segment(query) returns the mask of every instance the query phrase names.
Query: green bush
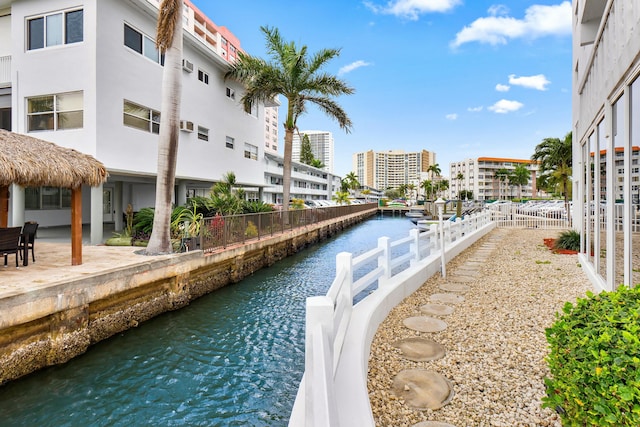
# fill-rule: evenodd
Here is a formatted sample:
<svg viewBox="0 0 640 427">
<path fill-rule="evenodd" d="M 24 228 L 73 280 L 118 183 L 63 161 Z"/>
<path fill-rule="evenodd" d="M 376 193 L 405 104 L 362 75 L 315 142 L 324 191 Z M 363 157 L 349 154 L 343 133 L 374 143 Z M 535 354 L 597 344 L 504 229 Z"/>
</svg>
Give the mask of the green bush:
<svg viewBox="0 0 640 427">
<path fill-rule="evenodd" d="M 622 287 L 614 292 L 605 292 L 595 295 L 589 291 L 586 298 L 579 298 L 575 304 L 566 303 L 561 314 L 557 314 L 553 326 L 546 329 L 546 336 L 551 349 L 547 360 L 552 378 L 545 378 L 546 390 L 543 406 L 555 409 L 560 415 L 564 426 L 640 426 L 640 287 L 630 289 Z"/>
<path fill-rule="evenodd" d="M 580 250 L 580 233 L 576 230 L 567 230 L 560 233 L 560 234 L 554 243 L 554 249 L 560 249 L 578 251 Z"/>
</svg>

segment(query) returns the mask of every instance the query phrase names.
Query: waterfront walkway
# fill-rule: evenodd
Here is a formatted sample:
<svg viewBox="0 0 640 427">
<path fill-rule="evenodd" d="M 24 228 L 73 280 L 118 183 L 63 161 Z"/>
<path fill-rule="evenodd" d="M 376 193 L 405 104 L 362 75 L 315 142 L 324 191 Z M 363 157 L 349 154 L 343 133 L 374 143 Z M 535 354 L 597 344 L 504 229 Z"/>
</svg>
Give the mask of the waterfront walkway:
<svg viewBox="0 0 640 427">
<path fill-rule="evenodd" d="M 532 230 L 496 229 L 446 265 L 446 279 L 437 273 L 419 289 L 392 310 L 380 326 L 372 343 L 369 361 L 368 389 L 376 426 L 455 427 L 504 426 L 561 426 L 558 416 L 552 410 L 540 408 L 545 391 L 543 378 L 549 373 L 545 362 L 547 347 L 544 329 L 550 326 L 566 301 L 573 301 L 592 287 L 578 263 L 577 255 L 555 255 L 544 246 L 543 239 L 557 237 L 558 230 Z M 432 394 L 433 389 L 440 389 L 441 395 Z M 422 385 L 419 380 L 426 380 L 428 385 Z"/>
</svg>

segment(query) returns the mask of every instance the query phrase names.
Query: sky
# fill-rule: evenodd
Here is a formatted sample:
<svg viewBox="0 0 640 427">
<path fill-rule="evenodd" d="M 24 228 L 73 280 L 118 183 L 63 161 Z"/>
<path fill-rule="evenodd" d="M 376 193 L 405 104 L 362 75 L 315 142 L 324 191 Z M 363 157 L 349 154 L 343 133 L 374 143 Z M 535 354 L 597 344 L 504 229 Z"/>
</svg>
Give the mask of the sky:
<svg viewBox="0 0 640 427">
<path fill-rule="evenodd" d="M 398 150 L 413 152 L 425 149 L 436 153 L 436 160 L 445 176 L 449 174 L 450 163 L 483 156 L 522 159 L 529 159 L 540 142 L 547 137 L 562 138 L 571 130 L 571 27 L 572 11 L 570 1 L 518 0 L 499 2 L 476 0 L 244 0 L 226 1 L 192 0 L 216 25 L 226 27 L 240 40 L 242 49 L 248 54 L 268 59 L 260 26 L 277 27 L 284 40 L 307 46 L 311 53 L 326 48 L 340 48 L 340 55 L 327 64 L 323 71 L 337 75 L 355 89 L 356 93 L 336 98 L 353 122 L 350 133 L 345 133 L 336 122 L 314 107 L 298 119 L 299 130 L 323 130 L 332 132 L 335 143 L 335 173 L 342 176 L 352 171 L 352 156 L 355 152 Z M 286 101 L 281 96 L 280 121 L 286 116 Z M 280 127 L 279 152 L 283 152 L 284 130 Z"/>
</svg>

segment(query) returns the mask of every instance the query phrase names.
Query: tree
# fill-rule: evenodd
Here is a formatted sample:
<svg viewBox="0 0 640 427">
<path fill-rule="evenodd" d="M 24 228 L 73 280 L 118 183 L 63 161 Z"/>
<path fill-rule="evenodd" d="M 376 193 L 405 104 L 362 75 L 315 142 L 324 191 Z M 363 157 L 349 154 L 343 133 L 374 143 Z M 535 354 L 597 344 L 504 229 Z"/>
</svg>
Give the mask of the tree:
<svg viewBox="0 0 640 427">
<path fill-rule="evenodd" d="M 372 194 L 371 193 L 371 190 L 366 188 L 365 189 L 361 191 L 361 194 L 365 196 L 365 202 L 368 202 L 368 195 Z"/>
<path fill-rule="evenodd" d="M 361 185 L 356 174 L 354 172 L 350 172 L 345 176 L 344 180 L 346 184 L 348 190 L 357 190 L 360 186 Z"/>
<path fill-rule="evenodd" d="M 511 171 L 505 168 L 500 168 L 495 172 L 495 176 L 499 181 L 499 192 L 498 199 L 501 199 L 501 197 L 503 193 L 502 188 L 505 181 L 508 181 L 511 175 Z M 506 195 L 505 198 L 506 200 Z"/>
<path fill-rule="evenodd" d="M 312 163 L 315 159 L 312 151 L 310 142 L 308 134 L 303 134 L 301 139 L 300 154 L 300 162 L 308 165 L 312 165 Z"/>
<path fill-rule="evenodd" d="M 310 166 L 320 169 L 323 169 L 325 166 L 322 162 L 321 160 L 317 159 L 314 158 L 310 164 Z"/>
<path fill-rule="evenodd" d="M 557 183 L 561 186 L 568 218 L 570 219 L 569 200 L 569 184 L 572 174 L 572 134 L 570 131 L 562 140 L 558 138 L 546 138 L 539 144 L 535 147 L 535 151 L 531 159 L 539 162 L 539 166 L 542 181 L 552 185 Z"/>
<path fill-rule="evenodd" d="M 457 185 L 458 191 L 458 199 L 462 199 L 461 194 L 462 191 L 460 182 L 463 180 L 464 180 L 464 175 L 460 172 L 456 175 L 456 179 L 458 182 L 458 187 Z"/>
<path fill-rule="evenodd" d="M 431 173 L 431 180 L 434 181 L 432 180 L 436 177 L 440 177 L 441 173 L 441 168 L 440 170 L 439 164 L 435 163 L 437 164 L 430 165 L 426 171 Z"/>
<path fill-rule="evenodd" d="M 432 197 L 434 188 L 433 186 L 433 182 L 430 180 L 426 180 L 421 183 L 421 187 L 425 192 L 425 199 L 429 199 Z"/>
<path fill-rule="evenodd" d="M 519 197 L 522 201 L 522 186 L 527 185 L 530 179 L 530 171 L 526 166 L 522 164 L 518 164 L 514 170 L 511 174 L 510 181 L 513 185 L 519 185 Z"/>
<path fill-rule="evenodd" d="M 330 117 L 336 120 L 341 129 L 350 132 L 352 123 L 346 112 L 332 98 L 345 94 L 352 94 L 356 91 L 337 77 L 322 71 L 323 67 L 340 53 L 340 49 L 323 49 L 310 56 L 306 45 L 299 47 L 293 42 L 284 42 L 277 28 L 261 27 L 261 31 L 265 34 L 267 51 L 271 58 L 271 62 L 240 52 L 236 61 L 225 77 L 237 80 L 245 86 L 245 92 L 241 100 L 246 109 L 256 102 L 271 101 L 280 94 L 287 99 L 287 112 L 284 124 L 285 134 L 283 174 L 283 209 L 288 210 L 291 182 L 292 142 L 299 117 L 307 111 L 307 104 L 313 104 Z"/>
<path fill-rule="evenodd" d="M 145 253 L 149 255 L 171 253 L 172 249 L 170 230 L 172 206 L 174 195 L 175 174 L 178 148 L 181 93 L 182 89 L 182 70 L 181 66 L 183 37 L 182 22 L 182 0 L 162 0 L 158 14 L 156 48 L 165 54 L 162 83 L 161 114 L 158 147 L 158 162 L 156 187 L 155 210 L 152 233 Z"/>
</svg>

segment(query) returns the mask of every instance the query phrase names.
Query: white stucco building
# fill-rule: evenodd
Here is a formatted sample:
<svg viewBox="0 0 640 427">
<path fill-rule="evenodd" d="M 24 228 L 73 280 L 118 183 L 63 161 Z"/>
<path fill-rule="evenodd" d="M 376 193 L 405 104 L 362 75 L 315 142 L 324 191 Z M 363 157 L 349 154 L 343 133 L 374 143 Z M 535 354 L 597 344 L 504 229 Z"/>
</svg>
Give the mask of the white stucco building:
<svg viewBox="0 0 640 427">
<path fill-rule="evenodd" d="M 106 165 L 110 176 L 102 188 L 83 188 L 83 223 L 91 223 L 91 241 L 98 244 L 102 239 L 102 223 L 113 221 L 120 228 L 123 212 L 129 202 L 136 209 L 154 205 L 163 59 L 154 48 L 158 0 L 84 1 L 57 0 L 39 1 L 0 0 L 0 124 L 18 133 L 23 133 L 92 155 Z M 256 188 L 260 194 L 266 185 L 262 162 L 265 144 L 265 105 L 256 105 L 247 112 L 239 102 L 243 88 L 234 81 L 223 79 L 240 48 L 239 42 L 226 28 L 217 26 L 187 0 L 185 4 L 183 68 L 182 119 L 176 177 L 176 204 L 184 203 L 188 195 L 207 189 L 226 172 L 235 172 L 239 184 Z M 34 220 L 45 226 L 68 224 L 68 190 L 53 188 L 20 188 L 15 186 L 11 190 L 9 222 L 19 226 L 26 220 Z"/>
<path fill-rule="evenodd" d="M 639 159 L 637 155 L 640 145 L 640 6 L 637 0 L 582 0 L 573 2 L 573 171 L 574 226 L 583 232 L 581 264 L 597 288 L 611 290 L 622 284 L 633 285 L 640 283 L 640 266 L 637 260 L 640 255 L 640 214 L 637 202 L 640 192 Z"/>
<path fill-rule="evenodd" d="M 323 169 L 331 173 L 333 172 L 335 160 L 334 159 L 334 139 L 332 133 L 327 131 L 305 130 L 306 131 L 295 132 L 293 136 L 292 147 L 292 159 L 296 161 L 300 161 L 301 145 L 301 140 L 305 134 L 308 135 L 312 152 L 314 156 L 314 158 L 320 160 L 324 165 Z"/>
</svg>

